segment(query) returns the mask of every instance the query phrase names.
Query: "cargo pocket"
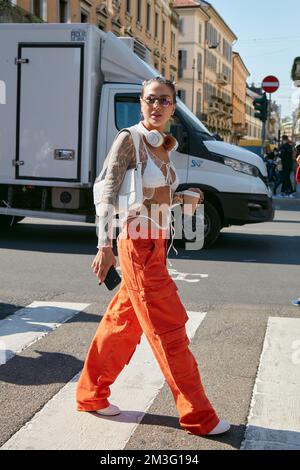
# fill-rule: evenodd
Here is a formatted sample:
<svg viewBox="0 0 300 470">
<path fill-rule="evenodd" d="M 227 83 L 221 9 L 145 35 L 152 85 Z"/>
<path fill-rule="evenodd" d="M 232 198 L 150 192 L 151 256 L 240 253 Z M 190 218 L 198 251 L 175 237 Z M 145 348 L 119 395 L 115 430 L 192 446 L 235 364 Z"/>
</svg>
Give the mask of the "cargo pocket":
<svg viewBox="0 0 300 470">
<path fill-rule="evenodd" d="M 168 281 L 155 288 L 151 287 L 142 289 L 140 293 L 141 298 L 148 311 L 148 316 L 152 324 L 156 334 L 161 335 L 172 331 L 184 326 L 188 320 L 188 316 L 184 307 L 181 302 L 177 292 L 177 287 L 173 280 L 170 277 Z"/>
</svg>

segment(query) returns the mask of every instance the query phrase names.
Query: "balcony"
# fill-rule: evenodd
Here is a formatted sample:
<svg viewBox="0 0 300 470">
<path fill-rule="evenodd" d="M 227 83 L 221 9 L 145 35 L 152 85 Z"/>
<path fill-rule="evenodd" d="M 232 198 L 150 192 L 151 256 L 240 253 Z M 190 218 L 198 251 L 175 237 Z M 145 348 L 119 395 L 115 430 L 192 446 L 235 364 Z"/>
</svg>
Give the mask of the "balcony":
<svg viewBox="0 0 300 470">
<path fill-rule="evenodd" d="M 226 74 L 222 73 L 217 73 L 217 84 L 222 85 L 227 85 L 229 82 L 229 78 Z"/>
<path fill-rule="evenodd" d="M 219 112 L 219 104 L 217 102 L 213 101 L 212 101 L 208 103 L 207 112 L 210 113 L 214 113 Z"/>
</svg>

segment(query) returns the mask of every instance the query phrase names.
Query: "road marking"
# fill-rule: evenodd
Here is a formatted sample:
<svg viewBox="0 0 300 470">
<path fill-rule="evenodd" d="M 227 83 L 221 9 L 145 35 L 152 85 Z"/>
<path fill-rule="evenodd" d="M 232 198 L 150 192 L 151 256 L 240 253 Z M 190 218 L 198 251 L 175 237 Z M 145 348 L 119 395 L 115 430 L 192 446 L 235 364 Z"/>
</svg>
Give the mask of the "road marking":
<svg viewBox="0 0 300 470">
<path fill-rule="evenodd" d="M 169 268 L 168 271 L 170 275 L 174 281 L 182 281 L 190 283 L 195 283 L 199 282 L 203 278 L 207 278 L 209 274 L 193 273 L 186 273 L 180 272 L 175 269 L 173 269 Z M 188 277 L 193 277 L 191 278 Z"/>
<path fill-rule="evenodd" d="M 300 319 L 273 317 L 269 317 L 263 349 L 250 407 L 250 412 L 244 440 L 241 447 L 242 450 L 284 450 L 295 449 L 300 450 L 300 330 Z"/>
<path fill-rule="evenodd" d="M 37 301 L 0 321 L 0 365 L 4 364 L 16 354 L 20 352 L 44 336 L 51 332 L 69 319 L 86 308 L 90 304 L 63 302 L 43 302 Z"/>
<path fill-rule="evenodd" d="M 208 274 L 196 273 L 186 273 L 180 272 L 173 268 L 168 268 L 168 272 L 171 277 L 174 281 L 182 281 L 190 283 L 195 283 L 200 282 L 201 279 L 208 278 Z M 117 269 L 120 275 L 122 275 L 121 270 L 118 266 Z"/>
<path fill-rule="evenodd" d="M 165 381 L 146 340 L 143 335 L 141 343 L 138 347 L 129 365 L 124 369 L 111 389 L 110 401 L 120 406 L 123 411 L 119 416 L 108 418 L 101 417 L 95 414 L 76 411 L 75 396 L 76 383 L 79 373 L 56 395 L 24 426 L 3 445 L 1 449 L 63 449 L 106 450 L 123 449 L 162 387 Z M 187 333 L 191 339 L 206 316 L 206 312 L 188 312 Z"/>
</svg>

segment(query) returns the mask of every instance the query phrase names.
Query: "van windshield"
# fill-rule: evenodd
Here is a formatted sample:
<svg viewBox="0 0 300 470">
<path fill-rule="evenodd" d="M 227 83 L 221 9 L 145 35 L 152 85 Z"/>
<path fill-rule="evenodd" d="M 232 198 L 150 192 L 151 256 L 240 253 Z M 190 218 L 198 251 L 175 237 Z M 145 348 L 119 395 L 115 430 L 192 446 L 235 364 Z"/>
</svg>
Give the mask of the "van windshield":
<svg viewBox="0 0 300 470">
<path fill-rule="evenodd" d="M 197 133 L 201 134 L 202 141 L 203 140 L 215 140 L 214 136 L 209 132 L 209 131 L 202 123 L 191 111 L 179 98 L 177 98 L 177 102 L 176 113 L 177 114 L 179 115 L 181 119 L 185 121 L 189 128 L 192 128 L 193 132 L 197 132 Z"/>
</svg>

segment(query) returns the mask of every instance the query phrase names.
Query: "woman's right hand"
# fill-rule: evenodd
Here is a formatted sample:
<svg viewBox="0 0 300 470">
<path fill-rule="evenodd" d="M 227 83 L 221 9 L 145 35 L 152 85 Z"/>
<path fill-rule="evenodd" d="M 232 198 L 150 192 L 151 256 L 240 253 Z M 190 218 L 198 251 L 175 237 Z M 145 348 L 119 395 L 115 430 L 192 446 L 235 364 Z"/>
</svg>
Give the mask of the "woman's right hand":
<svg viewBox="0 0 300 470">
<path fill-rule="evenodd" d="M 112 247 L 100 247 L 93 261 L 91 266 L 94 272 L 100 281 L 102 283 L 103 283 L 109 270 L 111 266 L 116 266 L 116 259 L 114 255 Z"/>
</svg>

